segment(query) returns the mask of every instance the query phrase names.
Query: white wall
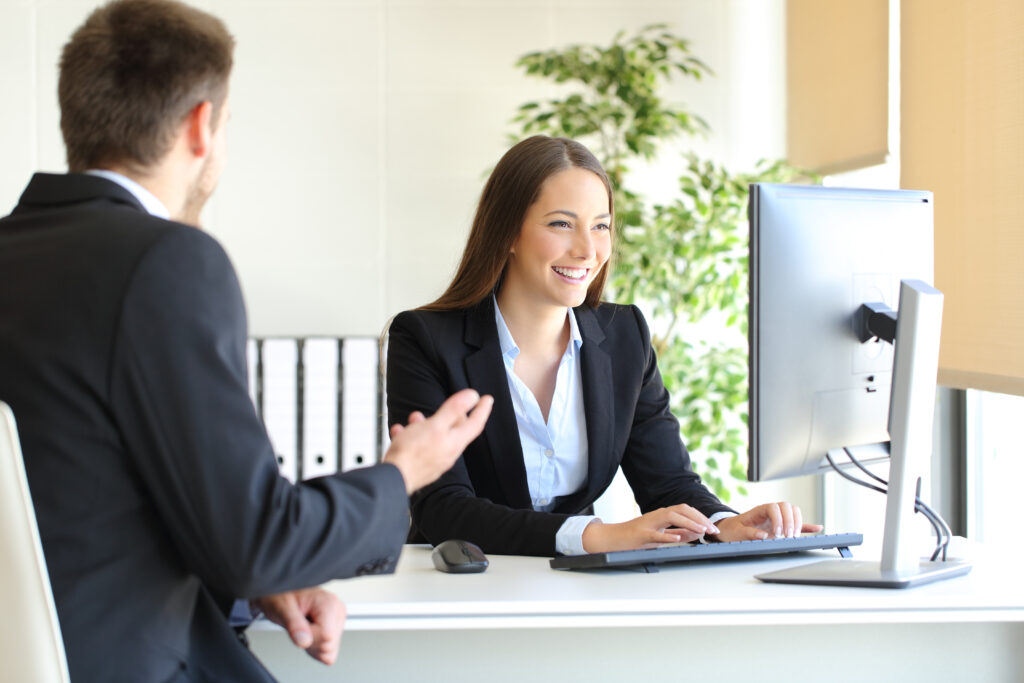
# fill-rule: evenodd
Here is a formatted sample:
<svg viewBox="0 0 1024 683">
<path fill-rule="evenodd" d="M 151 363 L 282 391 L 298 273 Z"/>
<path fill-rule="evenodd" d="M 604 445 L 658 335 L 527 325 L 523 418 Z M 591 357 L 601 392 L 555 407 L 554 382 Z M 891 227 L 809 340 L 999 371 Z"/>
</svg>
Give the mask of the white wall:
<svg viewBox="0 0 1024 683">
<path fill-rule="evenodd" d="M 740 170 L 764 156 L 780 156 L 784 149 L 784 3 L 743 0 L 209 0 L 194 3 L 222 16 L 238 41 L 231 97 L 230 162 L 204 218 L 207 228 L 223 242 L 236 264 L 246 293 L 252 334 L 377 334 L 389 316 L 439 295 L 458 261 L 484 175 L 503 153 L 516 105 L 552 94 L 551 85 L 523 76 L 513 65 L 523 53 L 580 42 L 607 43 L 619 29 L 632 30 L 653 22 L 668 22 L 718 74 L 713 79 L 674 86 L 672 96 L 706 118 L 714 129 L 711 138 L 685 144 Z M 76 0 L 0 0 L 0 213 L 12 207 L 33 169 L 65 169 L 56 101 L 56 67 L 61 46 L 96 3 Z M 673 173 L 648 174 L 654 195 L 675 185 Z"/>
<path fill-rule="evenodd" d="M 554 86 L 522 74 L 513 64 L 523 53 L 576 43 L 608 43 L 616 33 L 663 21 L 691 42 L 694 53 L 714 70 L 715 76 L 700 82 L 678 81 L 669 91 L 670 100 L 687 106 L 711 123 L 712 136 L 678 144 L 741 171 L 763 157 L 782 157 L 785 149 L 784 0 L 206 0 L 193 3 L 222 16 L 238 42 L 231 94 L 230 161 L 203 221 L 231 253 L 245 290 L 252 335 L 377 335 L 391 315 L 434 299 L 443 290 L 458 261 L 485 174 L 505 151 L 510 119 L 520 103 L 554 95 Z M 83 0 L 0 0 L 0 214 L 12 207 L 33 170 L 65 171 L 56 97 L 57 63 L 62 45 L 98 2 Z M 813 518 L 819 515 L 815 482 L 807 478 L 783 485 L 758 484 L 738 506 L 779 498 L 797 499 Z M 679 157 L 668 154 L 641 176 L 652 197 L 674 190 Z"/>
<path fill-rule="evenodd" d="M 245 290 L 253 335 L 377 335 L 391 314 L 429 301 L 442 291 L 458 261 L 484 176 L 504 151 L 517 104 L 554 95 L 553 85 L 521 74 L 514 61 L 527 52 L 582 42 L 607 43 L 618 32 L 662 21 L 691 42 L 694 53 L 713 68 L 715 76 L 700 82 L 678 81 L 668 95 L 710 121 L 710 137 L 679 142 L 678 150 L 692 149 L 738 170 L 750 168 L 758 158 L 782 156 L 785 148 L 784 73 L 784 2 L 756 0 L 210 0 L 194 3 L 223 17 L 238 41 L 231 95 L 230 162 L 203 221 L 231 253 Z M 0 214 L 13 206 L 32 170 L 65 170 L 56 99 L 57 67 L 60 48 L 97 2 L 82 0 L 0 0 Z M 668 154 L 640 176 L 653 197 L 673 190 L 679 162 Z"/>
</svg>

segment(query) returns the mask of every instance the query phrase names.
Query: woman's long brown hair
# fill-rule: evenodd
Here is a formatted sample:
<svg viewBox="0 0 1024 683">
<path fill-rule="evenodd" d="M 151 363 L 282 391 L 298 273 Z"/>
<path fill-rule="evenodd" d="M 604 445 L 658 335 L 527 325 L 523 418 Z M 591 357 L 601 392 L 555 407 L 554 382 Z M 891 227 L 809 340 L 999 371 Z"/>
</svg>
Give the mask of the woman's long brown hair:
<svg viewBox="0 0 1024 683">
<path fill-rule="evenodd" d="M 538 199 L 542 184 L 551 175 L 572 167 L 583 168 L 596 174 L 604 184 L 609 197 L 609 211 L 613 213 L 611 184 L 602 166 L 587 148 L 573 140 L 538 135 L 522 140 L 504 154 L 485 184 L 461 261 L 455 276 L 443 295 L 433 302 L 423 306 L 419 310 L 445 311 L 473 307 L 498 290 L 504 275 L 512 246 L 519 234 L 529 207 Z M 606 280 L 609 267 L 607 262 L 589 287 L 584 303 L 593 306 L 598 305 Z"/>
</svg>

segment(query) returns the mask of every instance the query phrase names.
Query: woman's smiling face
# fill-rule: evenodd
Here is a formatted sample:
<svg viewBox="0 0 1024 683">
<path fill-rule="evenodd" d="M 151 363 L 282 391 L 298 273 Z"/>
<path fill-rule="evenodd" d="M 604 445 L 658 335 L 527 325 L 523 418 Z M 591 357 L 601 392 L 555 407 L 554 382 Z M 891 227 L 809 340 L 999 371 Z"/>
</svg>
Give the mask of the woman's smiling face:
<svg viewBox="0 0 1024 683">
<path fill-rule="evenodd" d="M 542 185 L 538 198 L 529 208 L 518 237 L 513 245 L 502 288 L 509 294 L 530 299 L 541 305 L 574 307 L 583 303 L 590 284 L 607 262 L 611 251 L 611 225 L 610 202 L 604 183 L 597 175 L 586 169 L 572 167 L 549 176 Z"/>
</svg>

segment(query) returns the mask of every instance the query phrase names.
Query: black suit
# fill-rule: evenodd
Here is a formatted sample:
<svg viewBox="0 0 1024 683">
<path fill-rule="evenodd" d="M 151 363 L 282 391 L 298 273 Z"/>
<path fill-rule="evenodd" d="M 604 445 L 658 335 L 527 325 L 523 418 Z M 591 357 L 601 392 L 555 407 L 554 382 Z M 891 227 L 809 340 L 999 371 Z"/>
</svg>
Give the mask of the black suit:
<svg viewBox="0 0 1024 683">
<path fill-rule="evenodd" d="M 74 681 L 270 680 L 270 676 L 236 638 L 224 615 L 233 600 L 315 585 L 331 579 L 392 570 L 409 526 L 403 479 L 394 466 L 386 465 L 294 485 L 279 476 L 270 444 L 247 393 L 245 312 L 234 270 L 218 242 L 200 230 L 148 215 L 129 192 L 107 180 L 89 175 L 38 175 L 33 178 L 13 213 L 0 221 L 0 399 L 10 403 L 18 423 L 29 481 L 72 677 Z"/>
<path fill-rule="evenodd" d="M 555 534 L 568 516 L 584 513 L 609 486 L 620 464 L 643 512 L 685 502 L 707 515 L 730 510 L 705 488 L 690 467 L 689 456 L 680 439 L 678 422 L 669 410 L 669 397 L 661 380 L 646 324 L 638 308 L 611 304 L 574 309 L 583 342 L 580 360 L 588 445 L 588 479 L 577 493 L 559 498 L 552 513 L 532 510 L 520 440 L 494 317 L 493 301 L 490 297 L 474 309 L 445 312 L 409 311 L 397 315 L 390 326 L 387 371 L 388 423 L 405 422 L 412 410 L 431 415 L 448 395 L 467 386 L 494 397 L 495 404 L 483 434 L 471 443 L 455 466 L 440 479 L 412 497 L 413 528 L 433 544 L 454 537 L 477 543 L 487 552 L 549 556 L 555 554 Z"/>
</svg>

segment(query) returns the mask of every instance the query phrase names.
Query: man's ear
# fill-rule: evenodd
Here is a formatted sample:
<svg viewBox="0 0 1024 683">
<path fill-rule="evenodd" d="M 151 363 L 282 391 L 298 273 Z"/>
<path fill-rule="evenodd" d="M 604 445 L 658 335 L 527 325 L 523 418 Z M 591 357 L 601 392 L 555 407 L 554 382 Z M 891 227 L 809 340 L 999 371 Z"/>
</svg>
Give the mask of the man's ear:
<svg viewBox="0 0 1024 683">
<path fill-rule="evenodd" d="M 189 149 L 195 157 L 205 157 L 209 152 L 212 133 L 211 124 L 213 107 L 211 101 L 204 101 L 191 109 L 188 113 L 185 120 L 184 129 Z"/>
</svg>

